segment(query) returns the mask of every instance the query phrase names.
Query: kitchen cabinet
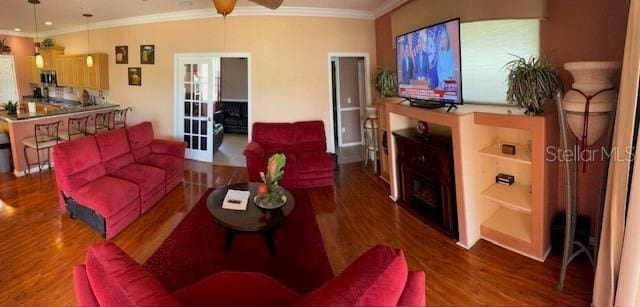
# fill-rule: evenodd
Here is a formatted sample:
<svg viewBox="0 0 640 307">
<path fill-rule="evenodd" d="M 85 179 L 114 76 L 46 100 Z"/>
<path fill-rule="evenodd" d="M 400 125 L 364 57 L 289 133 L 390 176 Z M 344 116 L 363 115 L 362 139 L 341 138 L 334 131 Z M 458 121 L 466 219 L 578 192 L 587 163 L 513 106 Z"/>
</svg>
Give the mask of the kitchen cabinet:
<svg viewBox="0 0 640 307">
<path fill-rule="evenodd" d="M 35 60 L 35 56 L 28 56 L 27 59 L 27 64 L 29 75 L 29 83 L 40 83 L 41 79 L 40 80 L 40 75 L 41 69 L 37 68 L 36 65 Z"/>
<path fill-rule="evenodd" d="M 94 89 L 101 90 L 105 90 L 109 88 L 108 81 L 108 58 L 107 54 L 92 54 L 94 61 L 94 66 L 90 68 L 86 66 L 86 55 L 74 55 L 56 56 L 56 68 L 58 81 L 58 85 L 62 86 Z"/>
<path fill-rule="evenodd" d="M 42 55 L 43 59 L 44 65 L 42 69 L 45 70 L 54 70 L 56 69 L 55 60 L 57 56 L 65 54 L 64 53 L 65 48 L 60 46 L 55 46 L 45 49 L 40 48 L 40 54 Z"/>
</svg>

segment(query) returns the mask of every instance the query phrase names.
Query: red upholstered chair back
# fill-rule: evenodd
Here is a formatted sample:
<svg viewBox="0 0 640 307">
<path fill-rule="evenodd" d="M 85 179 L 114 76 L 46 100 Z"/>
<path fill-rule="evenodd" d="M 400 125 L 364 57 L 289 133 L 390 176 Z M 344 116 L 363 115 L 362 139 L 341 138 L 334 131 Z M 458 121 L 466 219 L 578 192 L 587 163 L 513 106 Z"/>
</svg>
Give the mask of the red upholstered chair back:
<svg viewBox="0 0 640 307">
<path fill-rule="evenodd" d="M 152 124 L 149 122 L 142 122 L 142 123 L 126 128 L 128 138 L 130 147 L 136 161 L 147 156 L 151 153 L 151 144 L 154 137 Z"/>
<path fill-rule="evenodd" d="M 95 138 L 102 157 L 102 161 L 104 164 L 108 173 L 112 173 L 123 167 L 133 163 L 134 161 L 134 157 L 130 149 L 129 143 L 125 129 L 117 129 L 97 134 Z"/>
<path fill-rule="evenodd" d="M 293 143 L 295 144 L 294 149 L 297 152 L 318 152 L 316 151 L 326 152 L 326 139 L 324 125 L 323 121 L 306 121 L 304 122 L 297 122 L 293 124 Z"/>
<path fill-rule="evenodd" d="M 88 183 L 93 181 L 106 174 L 106 169 L 102 163 L 101 155 L 94 137 L 92 136 L 87 136 L 56 145 L 53 151 L 53 158 L 56 168 L 56 180 L 61 190 L 68 193 L 80 188 Z"/>
<path fill-rule="evenodd" d="M 180 306 L 154 277 L 115 245 L 107 242 L 90 247 L 87 253 L 85 268 L 87 281 L 89 285 L 84 291 L 89 291 L 93 293 L 83 293 L 77 297 L 87 298 L 88 302 L 78 302 L 80 306 L 90 305 L 93 298 L 101 306 Z"/>
<path fill-rule="evenodd" d="M 293 144 L 293 125 L 289 123 L 254 123 L 253 126 L 252 141 L 259 143 L 264 149 L 267 154 L 278 152 L 291 152 Z"/>
</svg>

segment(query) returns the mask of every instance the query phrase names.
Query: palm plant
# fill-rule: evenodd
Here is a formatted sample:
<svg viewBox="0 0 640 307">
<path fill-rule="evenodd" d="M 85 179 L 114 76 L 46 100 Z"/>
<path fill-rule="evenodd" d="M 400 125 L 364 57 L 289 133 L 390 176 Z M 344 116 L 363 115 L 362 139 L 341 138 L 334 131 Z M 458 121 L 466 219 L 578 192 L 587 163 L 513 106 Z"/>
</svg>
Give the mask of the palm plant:
<svg viewBox="0 0 640 307">
<path fill-rule="evenodd" d="M 4 110 L 10 115 L 14 115 L 17 113 L 18 103 L 19 102 L 15 102 L 9 101 L 7 103 L 3 105 Z"/>
<path fill-rule="evenodd" d="M 559 77 L 553 64 L 547 59 L 543 57 L 536 58 L 532 57 L 528 59 L 519 57 L 507 63 L 505 67 L 510 70 L 508 78 L 507 103 L 514 104 L 520 108 L 527 108 L 526 114 L 532 115 L 537 114 L 542 112 L 542 107 L 546 102 L 555 98 L 557 94 L 564 91 L 563 84 Z"/>
<path fill-rule="evenodd" d="M 391 69 L 383 67 L 379 67 L 376 73 L 374 82 L 376 91 L 378 92 L 379 98 L 383 98 L 392 97 L 396 95 L 397 83 L 397 79 L 394 72 Z"/>
</svg>

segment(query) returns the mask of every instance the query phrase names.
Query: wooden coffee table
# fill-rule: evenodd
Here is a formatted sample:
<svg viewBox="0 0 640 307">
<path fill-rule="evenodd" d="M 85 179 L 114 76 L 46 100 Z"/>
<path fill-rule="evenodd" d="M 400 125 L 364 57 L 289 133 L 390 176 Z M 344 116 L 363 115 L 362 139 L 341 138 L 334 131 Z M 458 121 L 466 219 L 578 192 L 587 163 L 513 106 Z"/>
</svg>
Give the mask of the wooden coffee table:
<svg viewBox="0 0 640 307">
<path fill-rule="evenodd" d="M 257 194 L 259 183 L 242 183 L 227 186 L 216 189 L 210 194 L 207 200 L 207 206 L 209 211 L 213 216 L 216 222 L 225 228 L 225 242 L 223 252 L 228 253 L 231 247 L 234 235 L 241 234 L 260 234 L 265 238 L 267 246 L 271 254 L 275 256 L 276 252 L 274 241 L 274 234 L 276 230 L 284 225 L 286 218 L 294 208 L 295 204 L 295 200 L 292 194 L 288 191 L 283 189 L 288 201 L 283 207 L 273 210 L 268 210 L 260 208 L 256 206 L 253 199 Z M 238 211 L 225 209 L 221 208 L 228 189 L 250 191 L 250 196 L 248 202 L 246 211 Z"/>
</svg>

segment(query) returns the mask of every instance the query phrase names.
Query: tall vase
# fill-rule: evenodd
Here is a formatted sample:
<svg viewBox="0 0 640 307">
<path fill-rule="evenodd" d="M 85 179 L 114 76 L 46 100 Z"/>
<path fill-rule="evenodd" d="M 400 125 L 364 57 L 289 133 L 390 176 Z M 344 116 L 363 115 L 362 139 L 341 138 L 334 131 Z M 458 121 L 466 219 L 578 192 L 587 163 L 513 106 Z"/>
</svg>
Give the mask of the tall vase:
<svg viewBox="0 0 640 307">
<path fill-rule="evenodd" d="M 612 113 L 616 106 L 617 100 L 617 91 L 606 89 L 617 88 L 615 83 L 620 72 L 621 66 L 621 62 L 613 62 L 600 61 L 596 62 L 573 62 L 565 63 L 564 68 L 572 74 L 574 81 L 572 89 L 565 94 L 562 105 L 567 114 L 567 123 L 574 135 L 580 140 L 584 135 L 585 126 L 587 126 L 586 141 L 586 145 L 592 145 L 598 141 L 607 130 Z M 588 96 L 592 96 L 596 94 L 590 101 L 588 112 L 588 125 L 585 125 L 585 115 L 587 99 L 584 95 Z"/>
</svg>

